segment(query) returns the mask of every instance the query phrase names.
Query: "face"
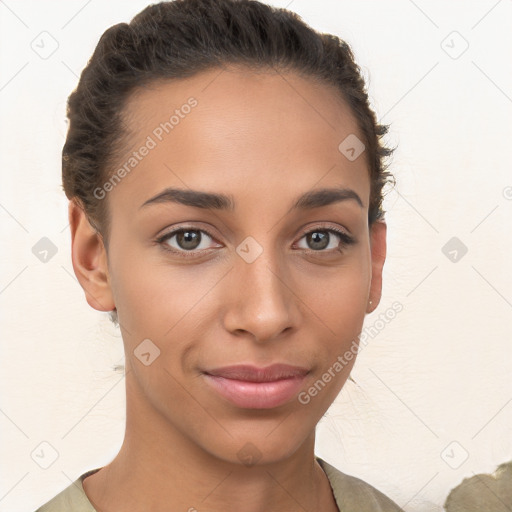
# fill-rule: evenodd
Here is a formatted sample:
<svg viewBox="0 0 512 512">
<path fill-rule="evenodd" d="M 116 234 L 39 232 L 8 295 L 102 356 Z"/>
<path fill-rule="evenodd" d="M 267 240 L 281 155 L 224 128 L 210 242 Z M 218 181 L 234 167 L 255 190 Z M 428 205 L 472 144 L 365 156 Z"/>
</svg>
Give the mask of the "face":
<svg viewBox="0 0 512 512">
<path fill-rule="evenodd" d="M 255 72 L 239 68 L 208 71 L 185 80 L 157 83 L 136 92 L 125 109 L 130 136 L 129 147 L 117 166 L 119 179 L 102 188 L 112 218 L 107 256 L 102 245 L 86 265 L 88 247 L 84 222 L 74 222 L 74 266 L 91 305 L 100 310 L 117 309 L 126 355 L 129 410 L 151 410 L 171 432 L 221 460 L 239 462 L 247 455 L 266 463 L 290 456 L 314 433 L 315 426 L 339 392 L 348 377 L 356 358 L 344 357 L 347 352 L 355 353 L 369 299 L 378 304 L 385 253 L 385 224 L 380 222 L 368 228 L 369 178 L 366 155 L 349 160 L 338 147 L 348 136 L 362 138 L 353 115 L 332 89 L 291 73 Z M 130 422 L 146 421 L 147 415 L 130 415 Z M 331 191 L 316 195 L 322 188 Z"/>
</svg>

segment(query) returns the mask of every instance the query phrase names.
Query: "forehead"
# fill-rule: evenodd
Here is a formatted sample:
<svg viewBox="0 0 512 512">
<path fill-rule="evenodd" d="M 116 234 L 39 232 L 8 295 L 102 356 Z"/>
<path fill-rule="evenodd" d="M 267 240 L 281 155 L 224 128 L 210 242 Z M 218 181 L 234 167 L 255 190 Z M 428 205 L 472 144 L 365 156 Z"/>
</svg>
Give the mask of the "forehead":
<svg viewBox="0 0 512 512">
<path fill-rule="evenodd" d="M 148 147 L 124 176 L 122 186 L 116 187 L 111 196 L 122 194 L 139 205 L 166 186 L 216 191 L 228 188 L 236 195 L 236 190 L 257 187 L 262 193 L 274 192 L 279 188 L 297 192 L 315 185 L 346 185 L 358 189 L 365 202 L 369 184 L 366 154 L 351 162 L 340 150 L 339 145 L 350 136 L 362 139 L 356 119 L 335 88 L 289 72 L 232 67 L 209 70 L 185 79 L 158 80 L 136 90 L 126 105 L 124 119 L 129 134 L 126 154 L 118 166 L 125 165 L 133 152 Z"/>
<path fill-rule="evenodd" d="M 293 120 L 298 121 L 308 120 L 312 129 L 318 129 L 322 125 L 324 130 L 335 130 L 341 135 L 348 130 L 352 133 L 359 132 L 355 117 L 342 97 L 342 93 L 332 85 L 321 82 L 311 77 L 304 77 L 293 71 L 279 71 L 273 68 L 250 68 L 240 65 L 230 65 L 219 68 L 213 68 L 183 79 L 158 79 L 134 90 L 125 107 L 127 127 L 133 135 L 142 129 L 147 132 L 157 122 L 168 120 L 173 113 L 184 106 L 189 98 L 194 98 L 198 104 L 193 110 L 196 118 L 200 113 L 203 121 L 207 121 L 207 117 L 219 117 L 213 121 L 218 129 L 222 120 L 234 130 L 249 118 L 255 129 L 265 127 L 269 133 L 273 123 L 280 118 L 285 125 Z M 303 128 L 300 124 L 296 125 L 288 124 L 286 133 L 281 135 L 292 134 L 294 127 Z"/>
</svg>

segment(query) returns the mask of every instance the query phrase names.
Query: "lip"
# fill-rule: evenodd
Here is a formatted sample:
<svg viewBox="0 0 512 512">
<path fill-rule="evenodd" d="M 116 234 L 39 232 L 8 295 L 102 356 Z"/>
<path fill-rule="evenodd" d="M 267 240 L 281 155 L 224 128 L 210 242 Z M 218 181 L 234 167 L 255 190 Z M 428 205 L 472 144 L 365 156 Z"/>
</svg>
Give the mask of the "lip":
<svg viewBox="0 0 512 512">
<path fill-rule="evenodd" d="M 287 402 L 298 393 L 309 370 L 305 368 L 286 364 L 274 364 L 264 368 L 248 365 L 229 366 L 210 370 L 203 372 L 206 381 L 215 391 L 235 405 L 241 408 L 254 409 L 269 409 L 277 407 Z"/>
</svg>

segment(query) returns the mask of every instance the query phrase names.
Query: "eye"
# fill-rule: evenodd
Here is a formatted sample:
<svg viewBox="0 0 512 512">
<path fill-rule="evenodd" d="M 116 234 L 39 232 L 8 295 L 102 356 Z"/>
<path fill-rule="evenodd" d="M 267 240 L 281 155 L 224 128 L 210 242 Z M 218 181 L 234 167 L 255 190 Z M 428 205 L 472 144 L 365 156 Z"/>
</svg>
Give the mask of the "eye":
<svg viewBox="0 0 512 512">
<path fill-rule="evenodd" d="M 306 243 L 309 247 L 300 247 L 311 252 L 325 252 L 329 253 L 333 251 L 339 250 L 344 247 L 354 244 L 356 240 L 345 232 L 340 229 L 334 228 L 325 228 L 319 227 L 305 233 L 301 239 L 305 239 Z"/>
<path fill-rule="evenodd" d="M 163 235 L 156 240 L 166 250 L 174 253 L 178 253 L 180 256 L 189 257 L 187 253 L 191 253 L 190 256 L 197 255 L 193 252 L 204 250 L 209 248 L 208 244 L 209 240 L 213 240 L 213 236 L 204 230 L 190 227 L 186 227 L 177 229 Z"/>
<path fill-rule="evenodd" d="M 173 230 L 157 238 L 156 242 L 161 245 L 163 249 L 179 256 L 187 258 L 200 256 L 200 252 L 212 248 L 211 243 L 214 239 L 212 235 L 203 229 L 191 227 L 182 227 Z M 305 233 L 298 241 L 305 239 L 307 247 L 298 247 L 312 253 L 331 253 L 336 251 L 340 252 L 343 248 L 356 243 L 356 239 L 344 231 L 340 229 L 332 227 L 318 227 Z"/>
</svg>

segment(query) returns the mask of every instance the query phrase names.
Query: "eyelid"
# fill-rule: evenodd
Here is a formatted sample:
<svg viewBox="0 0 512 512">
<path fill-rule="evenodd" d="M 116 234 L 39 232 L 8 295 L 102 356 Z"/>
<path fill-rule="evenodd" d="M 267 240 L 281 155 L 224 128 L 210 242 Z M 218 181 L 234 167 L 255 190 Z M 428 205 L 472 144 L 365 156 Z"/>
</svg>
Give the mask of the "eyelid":
<svg viewBox="0 0 512 512">
<path fill-rule="evenodd" d="M 305 227 L 301 229 L 301 237 L 316 230 L 320 230 L 333 231 L 337 233 L 353 239 L 355 240 L 355 238 L 348 229 L 344 227 L 339 224 L 332 221 L 315 221 L 317 222 L 310 223 Z"/>
<path fill-rule="evenodd" d="M 199 221 L 190 221 L 182 224 L 175 225 L 166 230 L 160 235 L 155 238 L 156 241 L 164 239 L 169 237 L 177 233 L 177 232 L 189 230 L 192 231 L 200 231 L 207 234 L 209 236 L 214 239 L 217 237 L 213 234 L 213 231 L 206 227 L 203 227 L 203 224 Z"/>
</svg>

